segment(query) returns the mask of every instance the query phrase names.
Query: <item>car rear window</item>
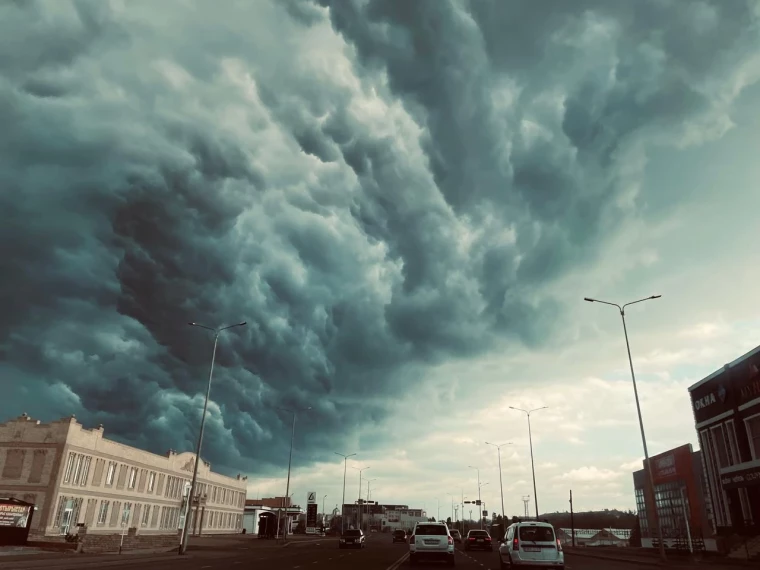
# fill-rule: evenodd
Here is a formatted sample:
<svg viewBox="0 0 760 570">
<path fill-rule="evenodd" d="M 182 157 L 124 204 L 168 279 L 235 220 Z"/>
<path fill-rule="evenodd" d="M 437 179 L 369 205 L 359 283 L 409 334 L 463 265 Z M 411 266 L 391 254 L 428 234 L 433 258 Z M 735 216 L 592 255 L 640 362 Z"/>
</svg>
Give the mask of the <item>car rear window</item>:
<svg viewBox="0 0 760 570">
<path fill-rule="evenodd" d="M 398 535 L 404 535 L 406 534 L 405 531 L 401 530 L 397 530 L 393 532 L 395 533 L 393 534 Z"/>
<path fill-rule="evenodd" d="M 344 536 L 360 536 L 360 530 L 356 529 L 348 529 L 344 531 Z"/>
<path fill-rule="evenodd" d="M 419 535 L 430 536 L 432 535 L 443 536 L 447 535 L 447 528 L 442 525 L 418 525 L 415 531 L 415 535 Z"/>
<path fill-rule="evenodd" d="M 470 536 L 482 536 L 484 537 L 489 536 L 487 532 L 488 531 L 478 530 L 473 530 L 469 532 Z"/>
<path fill-rule="evenodd" d="M 554 532 L 551 527 L 539 526 L 520 526 L 519 536 L 520 540 L 539 542 L 554 542 Z"/>
</svg>

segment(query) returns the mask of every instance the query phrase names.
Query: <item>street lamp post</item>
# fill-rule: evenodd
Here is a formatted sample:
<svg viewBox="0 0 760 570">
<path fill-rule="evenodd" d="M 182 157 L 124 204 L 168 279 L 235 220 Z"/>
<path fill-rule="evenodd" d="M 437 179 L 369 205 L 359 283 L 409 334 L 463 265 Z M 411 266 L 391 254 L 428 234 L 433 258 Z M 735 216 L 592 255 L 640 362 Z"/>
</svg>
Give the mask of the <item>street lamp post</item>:
<svg viewBox="0 0 760 570">
<path fill-rule="evenodd" d="M 447 495 L 451 497 L 451 506 L 452 524 L 456 524 L 456 518 L 455 514 L 454 501 L 455 495 L 451 493 L 447 493 Z"/>
<path fill-rule="evenodd" d="M 322 502 L 323 506 L 323 519 L 322 526 L 324 532 L 325 521 L 326 522 L 325 504 L 325 500 L 328 495 L 324 495 L 323 498 Z"/>
<path fill-rule="evenodd" d="M 650 300 L 658 299 L 662 295 L 654 295 L 641 299 L 621 305 L 587 297 L 583 299 L 588 302 L 595 302 L 616 307 L 620 314 L 623 326 L 624 333 L 631 374 L 637 412 L 645 458 L 645 462 L 654 505 L 653 514 L 659 538 L 659 550 L 660 556 L 663 560 L 667 559 L 663 541 L 662 527 L 659 515 L 657 511 L 656 498 L 654 491 L 654 481 L 649 459 L 648 449 L 638 394 L 627 329 L 625 317 L 625 308 L 631 305 Z"/>
<path fill-rule="evenodd" d="M 532 442 L 532 436 L 530 418 L 531 413 L 548 408 L 545 406 L 530 410 L 526 410 L 510 406 L 511 409 L 526 413 L 527 417 L 529 432 L 529 441 L 531 458 L 532 474 L 534 492 L 534 496 L 536 516 L 536 520 L 538 520 L 539 515 L 537 495 L 534 460 Z"/>
<path fill-rule="evenodd" d="M 496 447 L 498 455 L 498 460 L 500 480 L 501 503 L 502 511 L 502 524 L 505 524 L 505 520 L 504 498 L 503 491 L 502 472 L 500 456 L 500 448 L 503 446 L 512 444 L 512 442 L 503 443 L 498 445 L 490 442 L 484 442 L 487 444 Z"/>
<path fill-rule="evenodd" d="M 361 528 L 361 509 L 362 479 L 362 472 L 371 467 L 356 468 L 358 467 L 351 467 L 359 471 L 359 488 L 357 504 L 357 525 L 360 530 Z"/>
<path fill-rule="evenodd" d="M 367 485 L 367 492 L 365 504 L 367 508 L 366 507 L 366 512 L 368 516 L 368 519 L 370 519 L 372 515 L 371 510 L 369 505 L 370 495 L 370 483 L 376 481 L 377 479 L 378 478 L 374 478 L 366 481 Z"/>
<path fill-rule="evenodd" d="M 476 470 L 477 472 L 478 490 L 478 500 L 480 524 L 481 531 L 483 527 L 482 520 L 482 515 L 481 500 L 481 489 L 479 473 L 479 468 L 474 466 L 468 466 L 471 468 Z"/>
<path fill-rule="evenodd" d="M 217 329 L 193 322 L 188 325 L 206 329 L 214 332 L 214 340 L 211 363 L 204 404 L 201 420 L 199 434 L 197 442 L 193 472 L 185 513 L 184 522 L 178 553 L 181 555 L 185 554 L 187 547 L 188 535 L 190 524 L 189 518 L 192 512 L 192 502 L 195 495 L 199 464 L 201 460 L 201 455 L 202 445 L 205 428 L 205 420 L 209 401 L 215 361 L 215 357 L 218 343 L 219 335 L 224 331 L 235 327 L 247 325 L 245 321 L 239 323 L 218 328 Z"/>
<path fill-rule="evenodd" d="M 296 422 L 296 415 L 297 411 L 304 411 L 311 410 L 311 407 L 300 409 L 277 408 L 281 410 L 292 413 L 292 426 L 289 456 L 286 490 L 285 498 L 289 498 L 289 487 L 291 474 L 292 456 Z M 283 538 L 287 540 L 288 528 L 289 524 L 288 511 L 289 505 L 285 504 L 285 525 Z"/>
<path fill-rule="evenodd" d="M 346 480 L 347 460 L 348 458 L 356 455 L 356 453 L 346 455 L 337 452 L 333 452 L 336 454 L 344 458 L 344 468 L 343 491 L 343 498 L 341 508 L 341 534 L 343 534 L 345 524 L 344 521 L 345 517 L 344 514 L 345 498 Z"/>
</svg>

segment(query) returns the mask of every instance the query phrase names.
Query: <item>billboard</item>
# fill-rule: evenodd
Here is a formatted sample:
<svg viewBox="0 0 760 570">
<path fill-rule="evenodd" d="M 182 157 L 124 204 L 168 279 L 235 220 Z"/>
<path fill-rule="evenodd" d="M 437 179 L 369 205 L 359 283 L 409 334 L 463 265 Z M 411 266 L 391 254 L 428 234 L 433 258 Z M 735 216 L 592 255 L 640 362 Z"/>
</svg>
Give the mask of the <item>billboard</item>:
<svg viewBox="0 0 760 570">
<path fill-rule="evenodd" d="M 0 527 L 8 527 L 25 528 L 31 511 L 32 506 L 13 504 L 0 504 Z"/>
</svg>

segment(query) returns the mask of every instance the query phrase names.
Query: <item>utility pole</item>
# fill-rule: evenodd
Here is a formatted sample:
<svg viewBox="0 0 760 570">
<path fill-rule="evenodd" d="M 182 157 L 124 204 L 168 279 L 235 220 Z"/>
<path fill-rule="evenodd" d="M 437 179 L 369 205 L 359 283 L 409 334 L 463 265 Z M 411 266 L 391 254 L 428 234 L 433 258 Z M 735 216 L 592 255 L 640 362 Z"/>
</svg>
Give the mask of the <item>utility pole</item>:
<svg viewBox="0 0 760 570">
<path fill-rule="evenodd" d="M 573 497 L 572 490 L 570 490 L 570 497 L 569 501 L 570 505 L 571 529 L 572 537 L 572 546 L 574 547 L 576 546 L 575 533 L 574 520 L 573 501 Z"/>
</svg>

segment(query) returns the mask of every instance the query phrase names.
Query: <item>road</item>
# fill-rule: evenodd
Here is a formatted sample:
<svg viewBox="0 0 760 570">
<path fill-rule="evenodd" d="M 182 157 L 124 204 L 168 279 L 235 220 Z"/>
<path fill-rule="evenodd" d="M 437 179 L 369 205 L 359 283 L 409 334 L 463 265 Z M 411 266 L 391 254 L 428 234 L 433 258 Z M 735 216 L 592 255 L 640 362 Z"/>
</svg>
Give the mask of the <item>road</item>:
<svg viewBox="0 0 760 570">
<path fill-rule="evenodd" d="M 407 559 L 408 545 L 401 543 L 393 544 L 389 535 L 369 535 L 366 548 L 362 550 L 338 549 L 336 538 L 326 538 L 317 542 L 292 545 L 284 548 L 273 546 L 258 546 L 229 548 L 223 551 L 203 550 L 190 553 L 189 557 L 168 556 L 161 559 L 143 560 L 124 558 L 114 555 L 112 560 L 96 562 L 85 559 L 37 561 L 34 567 L 48 570 L 125 569 L 129 568 L 143 570 L 231 570 L 257 568 L 264 570 L 397 570 L 407 570 L 411 568 Z M 456 556 L 457 568 L 461 570 L 499 570 L 499 565 L 497 552 L 462 552 L 458 547 Z M 576 556 L 567 556 L 566 570 L 635 570 L 637 565 Z M 27 565 L 14 561 L 0 561 L 3 570 L 29 569 Z M 419 566 L 432 568 L 445 566 L 436 562 Z"/>
</svg>

